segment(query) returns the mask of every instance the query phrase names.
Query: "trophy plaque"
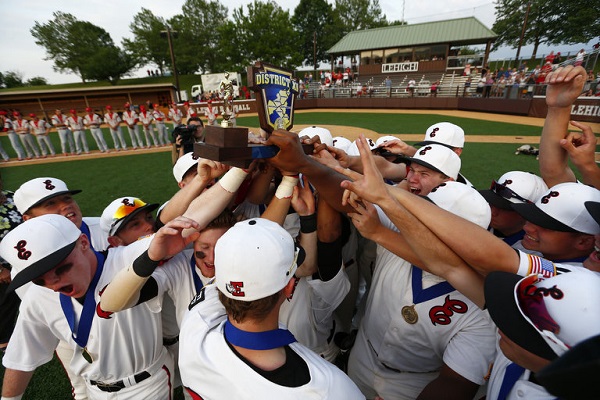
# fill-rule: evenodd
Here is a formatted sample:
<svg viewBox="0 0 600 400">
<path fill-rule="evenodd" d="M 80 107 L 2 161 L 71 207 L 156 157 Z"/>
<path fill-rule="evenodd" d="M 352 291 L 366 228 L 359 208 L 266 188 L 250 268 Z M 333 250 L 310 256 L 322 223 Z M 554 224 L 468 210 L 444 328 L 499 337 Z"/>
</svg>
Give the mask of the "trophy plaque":
<svg viewBox="0 0 600 400">
<path fill-rule="evenodd" d="M 290 130 L 293 126 L 294 106 L 295 98 L 298 93 L 299 85 L 297 81 L 292 78 L 292 73 L 283 69 L 259 62 L 252 66 L 248 67 L 248 85 L 256 94 L 257 107 L 260 127 L 269 134 L 277 129 L 283 129 Z M 273 157 L 280 150 L 275 146 L 248 144 L 248 128 L 228 127 L 224 123 L 220 126 L 205 126 L 203 133 L 205 141 L 194 145 L 194 152 L 196 156 L 222 162 L 229 165 L 244 168 L 248 166 L 252 160 L 256 159 Z M 305 145 L 304 149 L 307 154 L 312 153 L 312 146 Z"/>
</svg>

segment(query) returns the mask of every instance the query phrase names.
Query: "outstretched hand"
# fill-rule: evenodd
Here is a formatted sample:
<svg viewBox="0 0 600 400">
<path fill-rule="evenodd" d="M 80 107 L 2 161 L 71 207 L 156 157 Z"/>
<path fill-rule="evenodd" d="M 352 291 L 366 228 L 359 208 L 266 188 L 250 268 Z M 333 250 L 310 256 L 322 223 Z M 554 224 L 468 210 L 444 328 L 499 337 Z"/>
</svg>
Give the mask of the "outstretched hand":
<svg viewBox="0 0 600 400">
<path fill-rule="evenodd" d="M 547 85 L 546 96 L 546 102 L 549 107 L 570 107 L 577 98 L 581 95 L 587 76 L 585 69 L 580 66 L 575 67 L 570 65 L 565 67 L 560 67 L 548 74 L 545 80 Z"/>
<path fill-rule="evenodd" d="M 151 260 L 157 261 L 167 259 L 175 255 L 185 249 L 187 245 L 197 239 L 201 233 L 197 231 L 201 228 L 197 221 L 181 216 L 170 221 L 158 230 L 154 235 L 148 249 L 148 255 Z M 182 232 L 185 229 L 194 229 L 195 231 L 187 237 L 183 237 Z"/>
</svg>

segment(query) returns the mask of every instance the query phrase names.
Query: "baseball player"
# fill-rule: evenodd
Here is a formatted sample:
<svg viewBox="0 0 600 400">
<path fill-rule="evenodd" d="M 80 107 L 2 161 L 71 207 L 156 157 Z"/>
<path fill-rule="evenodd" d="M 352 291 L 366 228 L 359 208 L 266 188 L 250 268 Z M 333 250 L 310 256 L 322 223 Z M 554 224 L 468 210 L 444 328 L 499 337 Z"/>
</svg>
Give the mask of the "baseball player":
<svg viewBox="0 0 600 400">
<path fill-rule="evenodd" d="M 207 117 L 208 121 L 207 125 L 218 125 L 217 120 L 218 111 L 212 106 L 212 100 L 207 100 L 207 105 L 204 111 L 204 115 Z"/>
<path fill-rule="evenodd" d="M 293 275 L 301 260 L 297 259 L 299 251 L 288 233 L 276 223 L 262 219 L 251 219 L 237 224 L 220 238 L 215 249 L 215 284 L 206 286 L 190 305 L 190 311 L 184 319 L 180 336 L 180 366 L 184 385 L 193 398 L 213 399 L 226 398 L 254 399 L 258 397 L 273 396 L 289 399 L 360 399 L 364 398 L 353 383 L 341 371 L 298 343 L 289 331 L 279 327 L 279 310 L 282 303 L 293 295 L 295 283 Z M 261 269 L 261 280 L 251 279 L 256 273 L 256 269 Z M 215 358 L 211 353 L 220 355 Z"/>
<path fill-rule="evenodd" d="M 55 115 L 53 115 L 51 120 L 52 124 L 56 129 L 58 133 L 61 145 L 61 149 L 64 156 L 70 155 L 75 155 L 75 149 L 76 149 L 73 137 L 73 133 L 69 130 L 68 125 L 67 117 L 64 116 L 61 109 L 55 109 Z"/>
<path fill-rule="evenodd" d="M 1 142 L 0 144 L 0 156 L 2 156 L 3 161 L 9 161 L 10 157 L 9 156 L 6 152 L 2 146 Z M 0 119 L 0 120 L 2 123 L 3 127 L 7 126 L 6 125 L 6 122 L 5 124 L 4 119 Z M 5 129 L 4 127 L 4 131 L 8 131 L 6 127 Z M 21 158 L 20 155 L 19 158 Z M 5 111 L 4 114 L 5 116 Z M 14 130 L 13 133 L 14 135 Z"/>
<path fill-rule="evenodd" d="M 86 113 L 87 113 L 83 119 L 85 125 L 90 131 L 97 145 L 98 149 L 102 152 L 108 152 L 109 150 L 103 135 L 102 129 L 99 127 L 102 123 L 102 118 L 98 115 L 94 113 L 91 107 L 86 107 Z"/>
<path fill-rule="evenodd" d="M 123 116 L 123 120 L 127 125 L 132 144 L 132 148 L 135 150 L 139 147 L 144 149 L 144 143 L 142 140 L 137 123 L 139 120 L 137 113 L 131 109 L 130 103 L 125 103 L 124 107 Z"/>
<path fill-rule="evenodd" d="M 56 155 L 54 148 L 50 139 L 48 129 L 48 125 L 45 120 L 40 120 L 35 113 L 30 113 L 29 116 L 33 119 L 30 121 L 30 125 L 35 135 L 43 156 L 45 158 L 49 152 L 52 157 Z"/>
<path fill-rule="evenodd" d="M 114 314 L 104 311 L 98 305 L 102 291 L 124 265 L 132 265 L 136 268 L 146 269 L 149 262 L 153 267 L 159 262 L 151 260 L 154 253 L 148 251 L 149 239 L 138 241 L 131 245 L 114 248 L 105 253 L 98 253 L 91 249 L 89 241 L 68 219 L 58 215 L 44 215 L 25 222 L 5 237 L 0 245 L 0 254 L 18 271 L 9 288 L 14 289 L 29 281 L 34 282 L 22 303 L 20 316 L 3 360 L 6 369 L 2 397 L 17 397 L 22 395 L 35 369 L 49 360 L 59 340 L 67 342 L 73 350 L 70 368 L 85 380 L 90 399 L 107 399 L 107 391 L 113 399 L 168 398 L 172 396 L 171 378 L 173 363 L 162 343 L 160 308 L 161 298 L 154 293 L 140 298 L 136 307 Z M 170 223 L 165 230 L 196 226 L 189 220 L 186 224 Z M 160 276 L 156 279 L 158 292 L 168 285 Z M 82 304 L 73 299 L 85 299 Z"/>
<path fill-rule="evenodd" d="M 13 148 L 17 154 L 17 158 L 20 162 L 25 159 L 26 155 L 22 147 L 17 134 L 15 132 L 13 123 L 8 117 L 6 111 L 0 109 L 0 123 L 4 132 L 6 132 Z"/>
<path fill-rule="evenodd" d="M 142 105 L 139 107 L 140 111 L 139 116 L 139 120 L 142 124 L 147 146 L 145 147 L 150 148 L 151 146 L 150 142 L 152 137 L 152 145 L 158 148 L 158 142 L 154 131 L 151 125 L 153 120 L 152 113 L 147 111 L 145 106 Z"/>
<path fill-rule="evenodd" d="M 198 115 L 197 111 L 194 107 L 190 106 L 190 103 L 186 101 L 185 103 L 184 101 L 184 106 L 186 117 L 186 123 L 190 124 L 189 123 L 190 118 L 194 117 L 198 117 Z"/>
<path fill-rule="evenodd" d="M 86 137 L 84 127 L 84 123 L 83 118 L 77 115 L 77 111 L 75 109 L 71 109 L 70 112 L 71 115 L 66 119 L 73 133 L 76 150 L 76 154 L 81 154 L 83 150 L 87 154 L 89 154 L 89 148 Z"/>
<path fill-rule="evenodd" d="M 114 113 L 111 105 L 106 105 L 106 112 L 104 118 L 109 127 L 110 132 L 113 139 L 114 145 L 116 150 L 119 151 L 122 149 L 127 151 L 127 147 L 120 124 L 122 122 L 120 117 L 118 113 Z"/>
<path fill-rule="evenodd" d="M 156 130 L 157 130 L 158 142 L 161 146 L 167 145 L 170 141 L 168 137 L 167 132 L 165 125 L 165 120 L 166 116 L 160 109 L 160 104 L 154 104 L 152 113 Z"/>
<path fill-rule="evenodd" d="M 170 106 L 168 115 L 168 119 L 170 119 L 173 123 L 173 129 L 177 126 L 181 124 L 182 124 L 183 114 L 179 108 L 178 108 L 176 103 L 172 103 Z"/>
<path fill-rule="evenodd" d="M 27 154 L 26 159 L 31 159 L 35 154 L 35 158 L 40 158 L 40 151 L 36 145 L 33 137 L 30 133 L 31 128 L 27 120 L 23 119 L 19 111 L 14 111 L 13 116 L 17 118 L 13 121 L 13 125 L 16 133 L 18 134 L 22 144 Z"/>
</svg>

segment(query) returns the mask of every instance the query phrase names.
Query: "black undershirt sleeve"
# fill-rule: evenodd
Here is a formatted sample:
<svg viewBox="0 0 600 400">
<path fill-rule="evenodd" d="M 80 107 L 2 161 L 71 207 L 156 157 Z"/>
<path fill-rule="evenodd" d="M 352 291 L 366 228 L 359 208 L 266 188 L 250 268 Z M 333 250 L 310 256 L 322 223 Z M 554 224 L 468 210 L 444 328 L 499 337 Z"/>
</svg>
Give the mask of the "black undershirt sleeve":
<svg viewBox="0 0 600 400">
<path fill-rule="evenodd" d="M 317 246 L 317 254 L 318 272 L 312 276 L 315 279 L 320 279 L 325 282 L 334 278 L 338 273 L 342 265 L 342 241 L 340 237 L 333 242 L 329 243 L 318 241 Z"/>
</svg>

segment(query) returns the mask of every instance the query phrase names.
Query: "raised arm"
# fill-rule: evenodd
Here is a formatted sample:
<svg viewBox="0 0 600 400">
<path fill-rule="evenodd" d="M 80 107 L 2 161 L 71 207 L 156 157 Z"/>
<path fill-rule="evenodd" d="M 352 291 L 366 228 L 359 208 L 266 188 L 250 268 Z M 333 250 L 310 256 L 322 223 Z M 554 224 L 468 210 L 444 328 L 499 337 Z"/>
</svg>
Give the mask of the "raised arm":
<svg viewBox="0 0 600 400">
<path fill-rule="evenodd" d="M 597 140 L 590 126 L 574 121 L 570 121 L 572 125 L 582 130 L 581 133 L 572 132 L 566 138 L 561 140 L 560 144 L 567 153 L 573 164 L 581 174 L 583 183 L 593 186 L 600 190 L 600 169 L 595 159 Z"/>
<path fill-rule="evenodd" d="M 540 153 L 539 157 L 540 173 L 548 187 L 565 182 L 575 182 L 576 178 L 567 161 L 567 153 L 559 143 L 568 135 L 568 125 L 570 120 L 571 106 L 581 93 L 587 76 L 584 68 L 580 67 L 566 66 L 568 67 L 560 67 L 548 75 L 545 82 L 548 84 L 546 94 L 546 101 L 548 109 L 540 141 Z"/>
</svg>

